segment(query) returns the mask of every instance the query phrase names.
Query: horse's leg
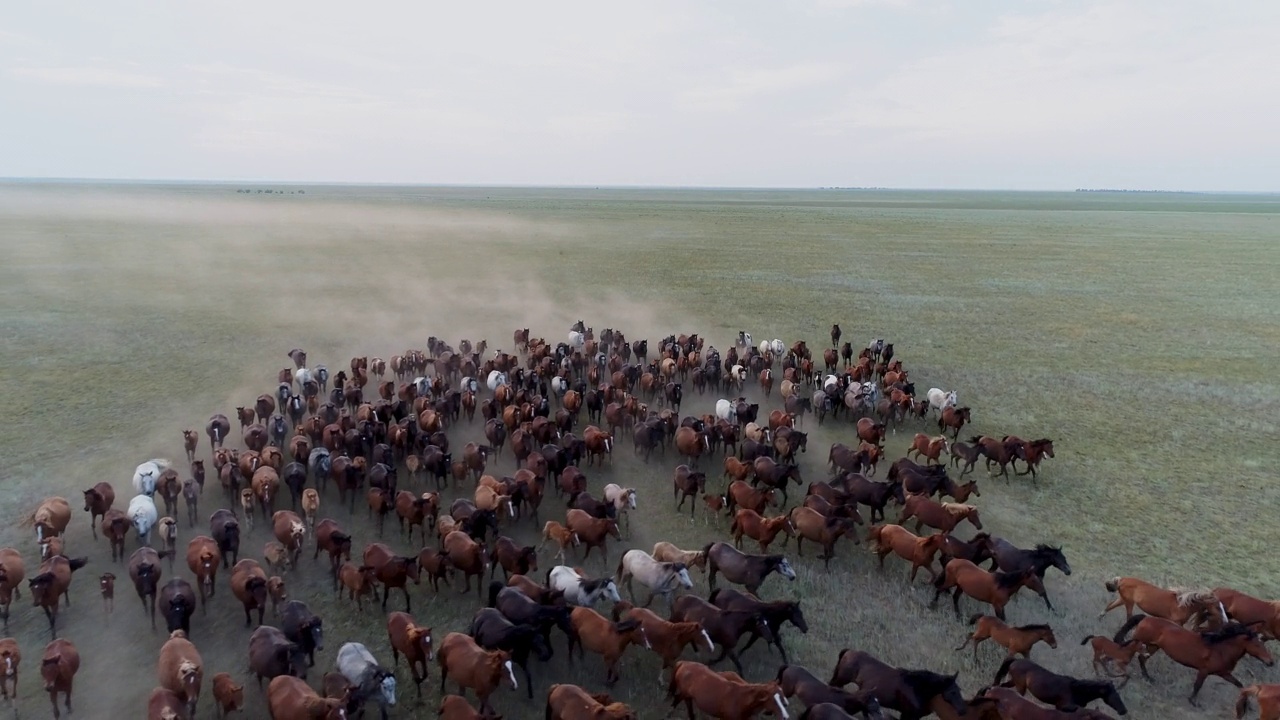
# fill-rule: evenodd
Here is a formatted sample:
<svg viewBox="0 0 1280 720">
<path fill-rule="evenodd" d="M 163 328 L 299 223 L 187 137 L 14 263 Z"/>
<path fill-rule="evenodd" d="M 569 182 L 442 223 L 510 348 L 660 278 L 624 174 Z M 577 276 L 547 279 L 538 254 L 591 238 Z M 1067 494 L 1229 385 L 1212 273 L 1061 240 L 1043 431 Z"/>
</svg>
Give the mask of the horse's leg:
<svg viewBox="0 0 1280 720">
<path fill-rule="evenodd" d="M 956 617 L 960 617 L 960 610 L 959 606 L 962 589 L 957 585 L 953 592 L 953 604 Z"/>
<path fill-rule="evenodd" d="M 1147 654 L 1139 652 L 1137 656 L 1139 661 L 1140 668 L 1146 680 L 1153 682 L 1153 678 L 1150 676 L 1146 666 Z"/>
<path fill-rule="evenodd" d="M 1198 707 L 1196 699 L 1208 675 L 1205 670 L 1198 670 L 1196 678 L 1193 686 L 1193 690 L 1188 700 L 1192 706 Z"/>
</svg>

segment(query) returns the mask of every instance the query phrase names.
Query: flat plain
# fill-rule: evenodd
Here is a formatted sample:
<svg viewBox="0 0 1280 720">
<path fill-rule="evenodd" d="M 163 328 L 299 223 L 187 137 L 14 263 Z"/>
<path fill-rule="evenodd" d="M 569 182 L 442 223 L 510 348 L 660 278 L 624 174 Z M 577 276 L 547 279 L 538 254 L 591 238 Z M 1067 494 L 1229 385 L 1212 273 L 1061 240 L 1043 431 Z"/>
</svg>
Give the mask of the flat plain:
<svg viewBox="0 0 1280 720">
<path fill-rule="evenodd" d="M 893 342 L 918 388 L 954 388 L 974 413 L 973 434 L 1051 437 L 1058 451 L 1037 482 L 980 477 L 983 528 L 1021 545 L 1062 544 L 1075 572 L 1046 580 L 1057 614 L 1029 595 L 1010 606 L 1011 623 L 1051 623 L 1060 647 L 1035 649 L 1035 659 L 1060 672 L 1091 676 L 1084 636 L 1116 631 L 1122 611 L 1096 619 L 1109 599 L 1102 582 L 1120 574 L 1183 587 L 1232 586 L 1263 597 L 1280 597 L 1276 474 L 1280 436 L 1280 198 L 1264 196 L 854 191 L 609 190 L 278 186 L 287 194 L 239 193 L 235 185 L 0 184 L 0 368 L 2 544 L 22 549 L 30 577 L 39 560 L 32 532 L 16 527 L 44 496 L 63 495 L 75 506 L 67 554 L 91 559 L 72 584 L 73 604 L 60 613 L 59 634 L 78 644 L 83 660 L 76 687 L 77 717 L 136 717 L 155 681 L 154 658 L 165 633 L 149 629 L 125 579 L 115 613 L 105 622 L 94 579 L 113 567 L 105 542 L 90 539 L 79 491 L 107 479 L 127 506 L 133 466 L 153 456 L 182 460 L 181 433 L 270 391 L 293 346 L 336 371 L 354 355 L 390 357 L 438 336 L 454 344 L 464 336 L 506 350 L 517 326 L 559 343 L 574 320 L 656 341 L 669 333 L 698 332 L 723 351 L 739 331 L 823 348 L 833 321 L 858 345 L 878 336 Z M 958 673 L 966 695 L 991 682 L 1000 653 L 953 652 L 969 628 L 946 605 L 927 609 L 932 590 L 891 558 L 882 574 L 864 545 L 841 544 L 829 572 L 809 553 L 797 562 L 796 583 L 770 578 L 761 596 L 800 599 L 811 629 L 783 631 L 793 661 L 826 678 L 842 647 L 865 649 L 891 663 Z M 585 566 L 594 573 L 612 572 L 623 549 L 667 540 L 691 549 L 727 537 L 727 520 L 675 514 L 670 487 L 674 453 L 644 464 L 621 436 L 610 467 L 586 471 L 593 489 L 614 481 L 640 490 L 632 537 Z M 383 614 L 333 598 L 322 564 L 306 559 L 286 577 L 292 598 L 303 599 L 326 620 L 326 645 L 310 677 L 315 685 L 343 642 L 358 639 L 389 663 Z M 1136 678 L 1123 691 L 1134 718 L 1222 717 L 1236 696 L 1225 682 L 1209 679 L 1196 711 L 1185 702 L 1194 673 L 1162 657 L 1151 662 L 1155 684 Z M 244 616 L 222 577 L 207 615 L 197 613 L 192 630 L 209 676 L 224 669 L 246 683 L 251 717 L 265 716 L 265 705 L 247 670 Z M 555 680 L 602 688 L 603 670 L 595 658 L 571 671 L 560 638 L 552 662 L 534 667 L 535 701 L 504 690 L 494 703 L 509 719 L 542 712 L 541 693 Z M 8 624 L 24 650 L 21 707 L 45 708 L 36 670 L 49 627 L 24 588 Z M 648 717 L 663 717 L 655 657 L 631 649 L 613 693 Z M 466 629 L 477 598 L 413 587 L 413 613 L 437 634 Z M 851 425 L 804 422 L 813 442 L 801 465 L 806 482 L 826 478 L 826 447 L 852 437 Z M 330 490 L 321 513 L 356 531 L 356 548 L 378 538 L 361 505 L 350 517 Z M 439 673 L 433 665 L 422 711 L 402 665 L 399 716 L 435 713 Z M 781 659 L 755 646 L 744 656 L 748 680 L 771 677 Z M 909 424 L 889 441 L 890 458 L 900 457 L 915 431 L 937 432 L 932 424 Z M 1280 674 L 1246 658 L 1238 675 L 1246 682 L 1276 681 Z M 720 394 L 687 393 L 683 414 L 707 414 Z M 482 438 L 481 425 L 463 422 L 449 433 L 455 447 Z M 259 557 L 268 534 L 260 527 L 244 540 L 241 557 Z M 203 492 L 201 517 L 225 504 L 214 481 Z M 530 543 L 537 533 L 527 520 L 503 532 Z M 715 488 L 721 487 L 719 455 L 704 462 Z M 383 540 L 408 552 L 392 518 Z M 179 546 L 209 530 L 182 523 Z M 542 519 L 558 517 L 557 500 L 549 494 Z M 163 578 L 190 575 L 180 558 Z M 511 473 L 509 453 L 490 468 Z"/>
</svg>

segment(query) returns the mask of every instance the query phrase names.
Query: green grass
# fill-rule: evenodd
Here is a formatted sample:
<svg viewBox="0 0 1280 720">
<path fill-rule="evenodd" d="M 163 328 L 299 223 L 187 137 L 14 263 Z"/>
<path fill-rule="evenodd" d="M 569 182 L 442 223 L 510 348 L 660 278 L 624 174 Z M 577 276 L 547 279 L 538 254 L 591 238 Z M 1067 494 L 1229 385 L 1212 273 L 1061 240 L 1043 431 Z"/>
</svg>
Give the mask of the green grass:
<svg viewBox="0 0 1280 720">
<path fill-rule="evenodd" d="M 1036 649 L 1038 660 L 1065 673 L 1090 675 L 1083 635 L 1113 633 L 1121 618 L 1095 619 L 1108 599 L 1101 582 L 1117 574 L 1188 586 L 1230 585 L 1265 597 L 1280 597 L 1280 580 L 1269 564 L 1280 526 L 1270 520 L 1280 391 L 1275 380 L 1280 339 L 1280 201 L 1268 197 L 1168 195 L 367 188 L 310 187 L 305 196 L 253 196 L 214 186 L 90 186 L 0 185 L 0 367 L 1 456 L 6 518 L 14 522 L 50 493 L 78 502 L 79 490 L 106 478 L 126 500 L 133 466 L 151 456 L 181 457 L 180 432 L 271 389 L 289 347 L 303 347 L 336 372 L 353 354 L 391 356 L 437 335 L 454 342 L 465 335 L 505 349 L 517 325 L 558 342 L 574 319 L 655 340 L 671 332 L 698 332 L 725 349 L 738 330 L 823 347 L 832 321 L 857 343 L 879 336 L 893 341 L 918 386 L 954 388 L 975 413 L 974 433 L 1052 437 L 1059 455 L 1045 463 L 1041 482 L 984 480 L 980 504 L 986 529 L 1025 546 L 1042 540 L 1063 544 L 1076 573 L 1047 579 L 1059 616 L 1028 596 L 1010 608 L 1011 622 L 1051 622 L 1060 638 L 1059 650 Z M 828 574 L 812 556 L 798 561 L 798 582 L 767 581 L 763 596 L 802 598 L 811 632 L 785 635 L 794 660 L 823 677 L 841 647 L 865 648 L 889 662 L 959 672 L 967 693 L 989 682 L 1000 655 L 985 647 L 979 664 L 954 651 L 968 629 L 945 608 L 929 611 L 930 587 L 905 585 L 906 567 L 891 560 L 883 576 L 863 547 L 842 544 Z M 69 536 L 69 553 L 90 556 L 59 626 L 83 651 L 77 710 L 91 717 L 134 716 L 154 683 L 153 662 L 163 634 L 146 628 L 126 586 L 106 627 L 92 582 L 110 563 L 104 544 L 94 545 L 78 512 Z M 668 486 L 673 459 L 635 462 L 623 437 L 612 469 L 587 471 L 594 489 L 612 480 L 641 489 L 632 547 L 648 549 L 659 539 L 694 548 L 726 535 L 727 522 L 675 516 Z M 383 616 L 332 600 L 322 571 L 308 562 L 288 579 L 292 592 L 325 617 L 329 640 L 317 670 L 327 670 L 340 643 L 359 639 L 386 659 Z M 244 675 L 247 632 L 223 577 L 208 616 L 196 616 L 193 632 L 208 670 Z M 1156 685 L 1135 681 L 1123 691 L 1135 718 L 1201 717 L 1185 703 L 1192 672 L 1163 658 L 1152 662 Z M 15 604 L 9 630 L 24 644 L 23 707 L 43 707 L 33 662 L 48 639 L 47 625 L 25 596 Z M 631 650 L 615 695 L 658 718 L 655 658 Z M 414 614 L 443 633 L 465 628 L 477 603 L 414 588 Z M 539 694 L 554 679 L 601 687 L 598 661 L 571 671 L 559 640 L 554 661 L 533 669 Z M 850 438 L 848 425 L 827 423 L 802 463 L 805 480 L 822 479 L 827 445 Z M 1202 694 L 1203 715 L 1224 713 L 1235 692 L 1213 679 Z M 779 660 L 754 647 L 746 656 L 749 679 L 771 676 Z M 10 521 L 0 541 L 21 548 L 34 570 L 35 543 Z M 352 519 L 327 496 L 325 512 L 372 540 L 362 509 Z M 507 718 L 529 716 L 522 690 L 496 698 Z M 718 395 L 687 399 L 685 414 L 709 412 Z M 457 446 L 480 437 L 480 426 L 463 424 L 450 437 Z M 259 529 L 244 545 L 257 558 L 267 534 Z M 890 440 L 891 457 L 900 456 L 913 428 Z M 1276 678 L 1245 660 L 1240 677 Z M 202 516 L 219 505 L 215 487 L 203 498 Z M 535 530 L 527 523 L 509 533 L 531 541 Z M 251 712 L 264 712 L 255 689 L 249 689 Z M 439 695 L 433 667 L 429 703 Z M 543 519 L 558 516 L 550 498 Z"/>
</svg>

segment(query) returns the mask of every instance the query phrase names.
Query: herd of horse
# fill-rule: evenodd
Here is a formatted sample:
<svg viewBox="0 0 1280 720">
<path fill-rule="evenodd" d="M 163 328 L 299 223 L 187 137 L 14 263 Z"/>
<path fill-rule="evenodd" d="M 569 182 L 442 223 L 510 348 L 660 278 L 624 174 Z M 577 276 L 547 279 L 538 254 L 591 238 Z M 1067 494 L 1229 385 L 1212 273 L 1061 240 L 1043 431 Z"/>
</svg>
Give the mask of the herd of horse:
<svg viewBox="0 0 1280 720">
<path fill-rule="evenodd" d="M 834 324 L 819 366 L 806 342 L 760 341 L 743 331 L 723 354 L 697 335 L 669 335 L 653 347 L 610 328 L 599 334 L 580 321 L 555 345 L 518 328 L 510 353 L 463 339 L 456 349 L 439 339 L 386 360 L 358 356 L 334 375 L 294 348 L 272 391 L 235 410 L 243 448 L 232 447 L 232 420 L 215 413 L 203 429 L 221 506 L 200 522 L 206 475 L 199 431 L 182 430 L 189 474 L 159 457 L 137 465 L 126 511 L 118 510 L 113 484 L 102 481 L 83 492 L 94 541 L 99 529 L 134 586 L 153 629 L 159 613 L 169 633 L 156 660 L 158 685 L 148 697 L 148 719 L 195 718 L 206 674 L 191 623 L 223 586 L 244 606 L 248 668 L 272 720 L 357 718 L 374 705 L 384 719 L 397 704 L 397 668 L 403 655 L 420 703 L 431 663 L 439 666 L 442 719 L 497 718 L 490 698 L 504 687 L 534 698 L 531 658 L 550 660 L 555 632 L 563 634 L 569 659 L 599 655 L 606 689 L 620 681 L 619 663 L 630 645 L 659 656 L 658 681 L 672 707 L 728 720 L 768 714 L 788 719 L 798 698 L 808 719 L 886 716 L 1024 720 L 1109 717 L 1094 702 L 1128 713 L 1120 694 L 1135 656 L 1143 673 L 1157 652 L 1196 671 L 1191 703 L 1209 675 L 1243 686 L 1232 672 L 1245 654 L 1272 665 L 1265 641 L 1280 638 L 1280 605 L 1227 588 L 1199 591 L 1167 589 L 1127 576 L 1106 583 L 1127 620 L 1113 636 L 1087 636 L 1098 679 L 1063 676 L 1029 659 L 1034 645 L 1059 646 L 1050 625 L 1007 625 L 1004 607 L 1024 588 L 1052 607 L 1045 584 L 1048 569 L 1072 574 L 1063 549 L 1046 544 L 1024 549 L 985 530 L 974 498 L 982 495 L 972 474 L 981 460 L 989 476 L 1038 475 L 1042 462 L 1055 456 L 1051 439 L 959 434 L 973 417 L 956 392 L 933 388 L 919 395 L 892 343 L 878 339 L 856 350 Z M 794 560 L 770 549 L 780 538 L 783 549 L 795 538 L 797 562 L 809 540 L 828 572 L 841 538 L 868 544 L 882 569 L 889 554 L 910 563 L 909 584 L 924 570 L 934 588 L 933 605 L 947 593 L 959 618 L 963 596 L 991 608 L 967 618 L 973 630 L 958 649 L 990 641 L 1008 652 L 991 684 L 966 699 L 954 675 L 892 665 L 856 648 L 839 652 L 829 682 L 789 660 L 782 636 L 784 625 L 809 632 L 800 600 L 765 600 L 758 594 L 770 576 L 796 580 Z M 65 554 L 71 503 L 51 496 L 27 517 L 40 549 L 39 566 L 28 580 L 21 550 L 0 548 L 0 610 L 7 630 L 10 605 L 25 581 L 34 605 L 44 609 L 52 636 L 39 670 L 57 718 L 59 694 L 68 713 L 80 657 L 72 641 L 58 637 L 58 611 L 88 557 Z M 619 438 L 629 436 L 636 459 L 674 452 L 684 461 L 672 470 L 673 508 L 723 518 L 726 536 L 685 550 L 667 541 L 610 554 L 610 545 L 629 541 L 638 506 L 666 489 L 588 485 L 590 468 L 612 464 Z M 290 573 L 316 573 L 302 555 L 326 556 L 327 583 L 362 613 L 366 599 L 386 613 L 386 643 L 345 642 L 316 687 L 306 679 L 324 645 L 324 621 L 286 588 Z M 467 596 L 474 578 L 480 603 L 468 627 L 446 631 L 414 617 L 409 586 L 425 578 L 438 594 L 440 579 Z M 636 718 L 633 707 L 575 683 L 548 686 L 544 708 L 547 719 Z M 807 451 L 806 417 L 849 431 L 853 444 L 834 443 L 828 454 L 829 476 L 813 481 L 790 509 L 789 485 L 803 486 L 798 455 Z M 935 423 L 938 435 L 915 432 L 907 456 L 889 462 L 885 480 L 876 480 L 887 434 L 921 421 Z M 245 687 L 226 671 L 211 676 L 210 689 L 219 716 L 245 708 Z M 775 676 L 747 682 L 740 656 L 761 639 L 782 658 Z M 1265 720 L 1280 720 L 1280 685 L 1241 687 L 1237 716 L 1255 699 Z M 15 701 L 21 649 L 13 638 L 0 639 L 0 689 Z M 353 562 L 356 539 L 344 526 L 362 497 L 378 531 Z M 722 395 L 706 415 L 682 415 L 686 383 L 700 397 Z M 601 557 L 605 573 L 559 563 L 539 575 L 539 559 L 553 550 L 552 562 Z M 455 447 L 450 431 L 478 420 L 486 442 Z M 267 534 L 262 563 L 238 554 L 251 533 Z M 780 406 L 770 411 L 747 399 L 749 378 L 769 403 L 777 380 Z M 105 613 L 114 612 L 114 572 L 98 577 Z M 186 528 L 209 527 L 179 548 L 180 504 L 186 504 Z M 542 522 L 547 490 L 555 492 L 565 510 Z M 525 546 L 508 535 L 525 524 L 542 544 Z M 191 579 L 162 577 L 184 553 Z M 382 542 L 386 517 L 395 514 L 398 543 Z M 681 658 L 688 647 L 715 655 L 705 663 Z M 708 596 L 694 593 L 693 569 L 705 574 Z M 510 476 L 490 470 L 500 462 L 514 463 Z M 405 610 L 387 609 L 396 588 Z M 125 557 L 131 529 L 140 547 Z M 890 503 L 900 508 L 895 523 L 885 519 Z M 712 669 L 727 658 L 734 671 Z"/>
</svg>

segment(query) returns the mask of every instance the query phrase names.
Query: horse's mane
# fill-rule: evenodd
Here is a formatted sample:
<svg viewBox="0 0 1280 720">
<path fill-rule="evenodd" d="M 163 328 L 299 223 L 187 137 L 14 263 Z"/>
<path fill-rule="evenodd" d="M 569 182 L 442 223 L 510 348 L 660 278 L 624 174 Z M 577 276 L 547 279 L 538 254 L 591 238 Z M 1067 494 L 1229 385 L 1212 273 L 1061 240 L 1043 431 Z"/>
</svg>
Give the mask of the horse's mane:
<svg viewBox="0 0 1280 720">
<path fill-rule="evenodd" d="M 903 670 L 901 679 L 916 692 L 931 697 L 942 693 L 950 686 L 955 685 L 955 676 L 942 674 L 927 670 Z"/>
<path fill-rule="evenodd" d="M 1105 694 L 1108 689 L 1114 691 L 1114 686 L 1109 680 L 1089 679 L 1079 679 L 1071 678 L 1071 687 L 1073 691 L 1083 690 L 1086 691 L 1092 691 L 1099 694 Z"/>
<path fill-rule="evenodd" d="M 1212 645 L 1228 641 L 1237 637 L 1256 637 L 1257 634 L 1247 626 L 1238 622 L 1233 622 L 1216 631 L 1201 632 L 1201 637 L 1206 644 Z"/>
<path fill-rule="evenodd" d="M 1018 626 L 1014 629 L 1021 631 L 1030 632 L 1047 631 L 1051 630 L 1051 626 L 1047 624 L 1030 624 Z"/>
<path fill-rule="evenodd" d="M 991 537 L 988 532 L 979 532 L 974 535 L 969 542 L 970 545 L 976 542 L 989 540 Z"/>
<path fill-rule="evenodd" d="M 1218 600 L 1211 592 L 1202 589 L 1198 590 L 1190 590 L 1179 588 L 1171 588 L 1170 590 L 1175 593 L 1178 605 L 1183 608 L 1198 604 L 1201 604 Z"/>
<path fill-rule="evenodd" d="M 976 510 L 975 506 L 969 504 L 955 503 L 941 503 L 942 507 L 948 512 L 954 515 L 965 514 Z"/>
</svg>

